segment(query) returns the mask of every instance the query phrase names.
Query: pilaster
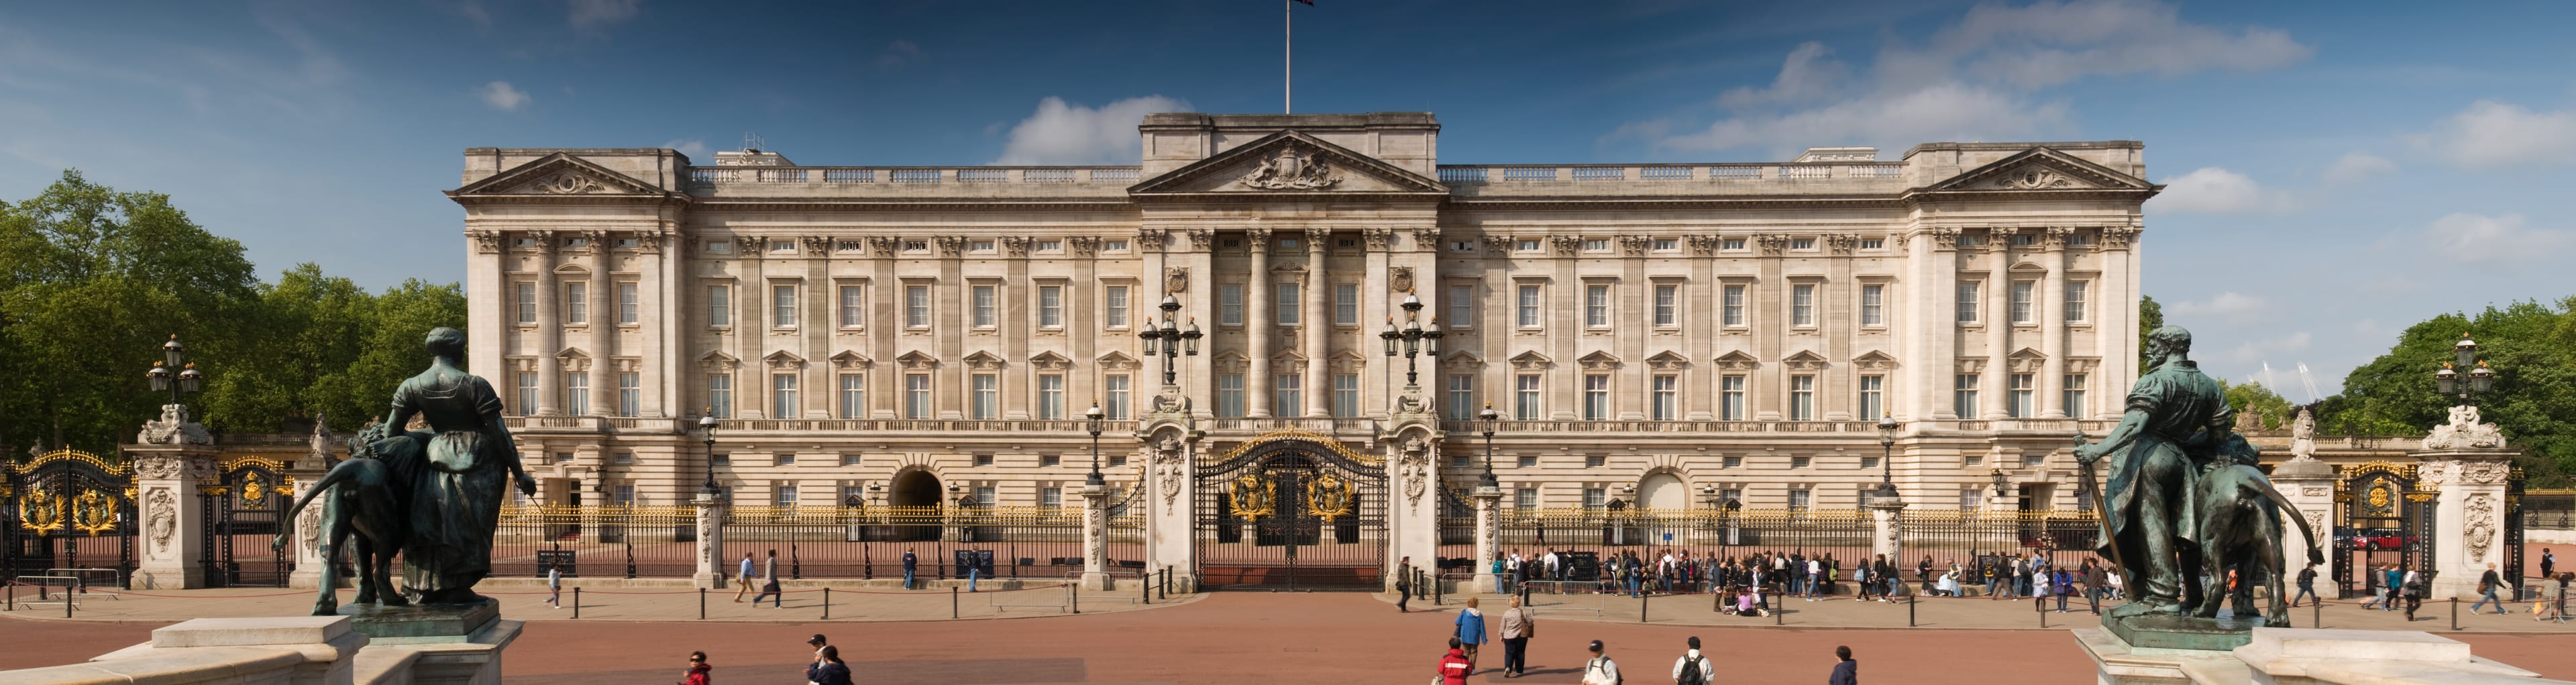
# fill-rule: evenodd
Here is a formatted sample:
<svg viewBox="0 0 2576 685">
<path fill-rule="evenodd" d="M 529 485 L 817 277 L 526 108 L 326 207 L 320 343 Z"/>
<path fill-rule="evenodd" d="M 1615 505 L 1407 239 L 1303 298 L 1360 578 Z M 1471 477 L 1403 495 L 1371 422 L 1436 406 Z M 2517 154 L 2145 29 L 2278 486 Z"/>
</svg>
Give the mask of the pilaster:
<svg viewBox="0 0 2576 685">
<path fill-rule="evenodd" d="M 696 506 L 697 548 L 696 569 L 692 576 L 693 586 L 704 589 L 722 589 L 727 579 L 720 552 L 723 548 L 723 521 L 728 506 L 725 501 L 707 493 L 701 493 L 691 502 Z"/>
<path fill-rule="evenodd" d="M 1873 553 L 1884 557 L 1902 566 L 1904 558 L 1901 542 L 1902 536 L 1902 511 L 1908 506 L 1900 500 L 1887 501 L 1874 501 L 1868 506 L 1873 524 Z"/>
<path fill-rule="evenodd" d="M 2330 554 L 2335 551 L 2321 546 L 2330 544 L 2332 532 L 2328 523 L 2334 504 L 2334 483 L 2338 476 L 2334 468 L 2309 454 L 2299 453 L 2299 446 L 2293 445 L 2294 457 L 2276 467 L 2269 476 L 2278 492 L 2297 510 L 2294 515 L 2304 519 L 2316 534 L 2328 536 L 2323 540 L 2312 539 L 2293 521 L 2284 521 L 2281 549 L 2283 570 L 2293 576 L 2309 562 L 2305 550 L 2315 546 Z M 2329 570 L 2320 568 L 2319 575 L 2330 575 Z"/>
<path fill-rule="evenodd" d="M 1417 568 L 1436 572 L 1439 553 L 1439 505 L 1443 484 L 1439 464 L 1442 434 L 1438 429 L 1438 419 L 1418 386 L 1404 386 L 1389 415 L 1388 429 L 1379 434 L 1381 447 L 1387 455 L 1393 489 L 1389 504 L 1390 520 L 1396 547 L 1383 562 L 1389 569 L 1388 582 L 1408 569 L 1396 567 L 1396 561 L 1410 557 Z"/>
<path fill-rule="evenodd" d="M 2478 598 L 2477 583 L 2489 564 L 2500 564 L 2503 557 L 2506 483 L 2515 451 L 2504 449 L 2458 449 L 2409 452 L 2418 462 L 2422 487 L 2438 489 L 2430 566 L 2436 572 L 2428 596 L 2433 598 L 2456 597 L 2466 599 Z"/>
<path fill-rule="evenodd" d="M 1107 572 L 1108 563 L 1106 554 L 1107 528 L 1107 499 L 1110 491 L 1105 486 L 1087 484 L 1080 489 L 1080 495 L 1084 500 L 1084 568 L 1080 583 L 1082 588 L 1104 592 L 1114 590 L 1114 582 Z"/>
<path fill-rule="evenodd" d="M 1147 526 L 1145 555 L 1149 572 L 1169 570 L 1176 588 L 1184 592 L 1195 592 L 1196 575 L 1195 544 L 1196 529 L 1197 483 L 1194 467 L 1205 434 L 1195 428 L 1194 409 L 1179 386 L 1167 385 L 1152 400 L 1136 434 L 1147 468 L 1146 489 Z"/>
<path fill-rule="evenodd" d="M 216 449 L 212 444 L 132 444 L 123 448 L 135 467 L 137 509 L 142 519 L 143 540 L 139 540 L 138 565 L 132 576 L 131 588 L 140 590 L 204 588 L 202 536 L 196 534 L 204 527 L 203 508 L 198 505 L 200 480 L 215 473 Z"/>
<path fill-rule="evenodd" d="M 323 563 L 320 552 L 324 502 L 314 501 L 289 523 L 294 528 L 289 538 L 294 541 L 294 570 L 288 578 L 288 586 L 294 588 L 314 588 L 319 584 Z M 316 432 L 313 452 L 292 463 L 286 473 L 294 479 L 293 501 L 301 501 L 309 495 L 334 462 L 329 451 L 333 438 L 326 432 Z"/>
<path fill-rule="evenodd" d="M 1246 340 L 1245 350 L 1249 363 L 1244 384 L 1246 417 L 1265 418 L 1272 416 L 1273 384 L 1271 360 L 1276 332 L 1274 283 L 1270 270 L 1271 230 L 1263 228 L 1245 230 L 1245 240 L 1250 252 L 1250 272 L 1245 281 L 1244 326 L 1240 329 Z"/>
<path fill-rule="evenodd" d="M 1496 575 L 1490 571 L 1494 560 L 1499 556 L 1500 512 L 1499 504 L 1502 494 L 1500 488 L 1479 486 L 1472 493 L 1477 509 L 1474 565 L 1470 567 L 1474 591 L 1481 594 L 1499 592 Z"/>
</svg>

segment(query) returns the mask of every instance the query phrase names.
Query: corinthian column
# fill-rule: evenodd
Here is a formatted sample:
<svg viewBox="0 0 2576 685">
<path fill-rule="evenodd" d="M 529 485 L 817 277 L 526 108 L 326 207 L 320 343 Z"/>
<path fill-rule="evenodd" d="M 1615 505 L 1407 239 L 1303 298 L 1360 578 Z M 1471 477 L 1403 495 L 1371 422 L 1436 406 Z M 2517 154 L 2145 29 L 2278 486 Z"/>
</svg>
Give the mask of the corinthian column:
<svg viewBox="0 0 2576 685">
<path fill-rule="evenodd" d="M 1307 311 L 1301 322 L 1302 350 L 1308 359 L 1304 374 L 1304 397 L 1307 406 L 1304 415 L 1311 417 L 1329 417 L 1333 390 L 1330 383 L 1328 334 L 1336 328 L 1330 310 L 1334 287 L 1325 270 L 1327 240 L 1332 239 L 1329 228 L 1308 228 L 1304 235 L 1307 258 L 1307 274 L 1302 303 Z"/>
<path fill-rule="evenodd" d="M 1272 313 L 1274 296 L 1270 279 L 1270 230 L 1263 228 L 1247 229 L 1245 239 L 1250 249 L 1250 273 L 1246 279 L 1245 324 L 1242 329 L 1247 339 L 1246 353 L 1250 360 L 1245 384 L 1246 416 L 1257 418 L 1270 417 L 1272 395 L 1271 362 L 1275 317 Z"/>
</svg>

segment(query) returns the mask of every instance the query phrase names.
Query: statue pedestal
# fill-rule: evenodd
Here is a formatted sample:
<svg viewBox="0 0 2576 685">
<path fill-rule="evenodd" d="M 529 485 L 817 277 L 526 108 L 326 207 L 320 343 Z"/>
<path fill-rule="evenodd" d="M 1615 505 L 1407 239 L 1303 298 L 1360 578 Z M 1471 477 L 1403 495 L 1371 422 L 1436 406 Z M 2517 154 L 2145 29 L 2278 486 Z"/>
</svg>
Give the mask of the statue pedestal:
<svg viewBox="0 0 2576 685">
<path fill-rule="evenodd" d="M 2467 683 L 2542 683 L 2565 682 L 2539 679 L 2535 673 L 2471 655 L 2468 644 L 2418 631 L 2258 628 L 2248 633 L 2248 644 L 2229 650 L 2160 649 L 2134 646 L 2105 630 L 2088 628 L 2072 631 L 2079 645 L 2097 665 L 2097 682 L 2103 685 L 2219 685 L 2224 684 L 2451 685 Z"/>
<path fill-rule="evenodd" d="M 462 604 L 430 604 L 390 607 L 378 605 L 349 604 L 339 607 L 338 614 L 351 618 L 353 629 L 369 636 L 373 644 L 468 643 L 473 635 L 489 627 L 498 620 L 498 600 L 484 596 L 477 602 Z"/>
<path fill-rule="evenodd" d="M 2103 629 L 2119 638 L 2127 645 L 2142 648 L 2176 650 L 2224 650 L 2246 645 L 2251 639 L 2251 629 L 2262 624 L 2259 618 L 2233 619 L 2184 617 L 2159 614 L 2116 618 L 2106 615 L 2102 621 Z"/>
</svg>

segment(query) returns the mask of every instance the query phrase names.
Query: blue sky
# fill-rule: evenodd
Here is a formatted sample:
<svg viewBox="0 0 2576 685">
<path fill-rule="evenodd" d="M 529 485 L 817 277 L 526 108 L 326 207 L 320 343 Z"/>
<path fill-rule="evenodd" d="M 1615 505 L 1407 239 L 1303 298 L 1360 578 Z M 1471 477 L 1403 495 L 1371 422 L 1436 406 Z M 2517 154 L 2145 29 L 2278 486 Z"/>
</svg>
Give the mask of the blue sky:
<svg viewBox="0 0 2576 685">
<path fill-rule="evenodd" d="M 2148 207 L 2144 290 L 2199 335 L 2204 366 L 2239 381 L 2269 362 L 2286 397 L 2307 399 L 2291 368 L 2306 363 L 2326 393 L 2409 324 L 2438 313 L 2576 294 L 2576 228 L 2547 209 L 2576 178 L 2576 46 L 2563 39 L 2576 5 L 2395 3 L 1883 2 L 1777 4 L 1678 2 L 1322 2 L 1296 8 L 1297 112 L 1434 111 L 1444 123 L 1443 162 L 1774 161 L 1810 145 L 1876 144 L 1890 160 L 1911 144 L 1939 140 L 2142 139 L 2152 179 L 2173 186 Z M 715 4 L 632 0 L 393 0 L 363 3 L 22 4 L 0 9 L 0 199 L 26 198 L 71 166 L 117 188 L 165 191 L 207 228 L 242 240 L 266 273 L 309 260 L 378 288 L 411 276 L 449 282 L 462 277 L 461 211 L 438 192 L 456 186 L 464 147 L 673 146 L 695 155 L 738 147 L 747 132 L 804 164 L 1132 163 L 1135 119 L 1145 111 L 1276 112 L 1280 106 L 1281 1 Z M 386 256 L 430 256 L 414 265 L 371 266 Z"/>
</svg>

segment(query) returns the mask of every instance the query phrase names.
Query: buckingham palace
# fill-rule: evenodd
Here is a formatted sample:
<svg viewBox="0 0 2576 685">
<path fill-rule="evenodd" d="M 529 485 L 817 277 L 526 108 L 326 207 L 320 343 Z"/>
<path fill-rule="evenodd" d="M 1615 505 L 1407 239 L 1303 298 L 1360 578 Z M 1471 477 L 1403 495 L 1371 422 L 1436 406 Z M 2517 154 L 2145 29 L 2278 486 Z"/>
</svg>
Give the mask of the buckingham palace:
<svg viewBox="0 0 2576 685">
<path fill-rule="evenodd" d="M 1383 466 L 1403 450 L 1392 420 L 1408 412 L 1433 418 L 1425 444 L 1442 491 L 1493 473 L 1507 508 L 1691 509 L 1717 502 L 1764 510 L 1859 509 L 1884 476 L 1917 507 L 2037 511 L 2078 508 L 2069 437 L 2108 430 L 2136 373 L 2141 202 L 2153 196 L 2138 141 L 1926 143 L 1893 154 L 1866 147 L 1817 147 L 1778 163 L 1445 164 L 1431 113 L 1297 115 L 1152 114 L 1139 125 L 1139 166 L 802 166 L 775 149 L 719 152 L 702 162 L 670 149 L 469 148 L 453 200 L 464 207 L 471 368 L 498 385 L 545 504 L 683 505 L 710 479 L 732 502 L 775 506 L 1070 506 L 1093 463 L 1092 407 L 1099 408 L 1098 467 L 1120 493 L 1148 478 L 1155 447 L 1140 420 L 1155 408 L 1180 416 L 1195 454 L 1215 454 L 1271 436 L 1296 435 Z"/>
</svg>

